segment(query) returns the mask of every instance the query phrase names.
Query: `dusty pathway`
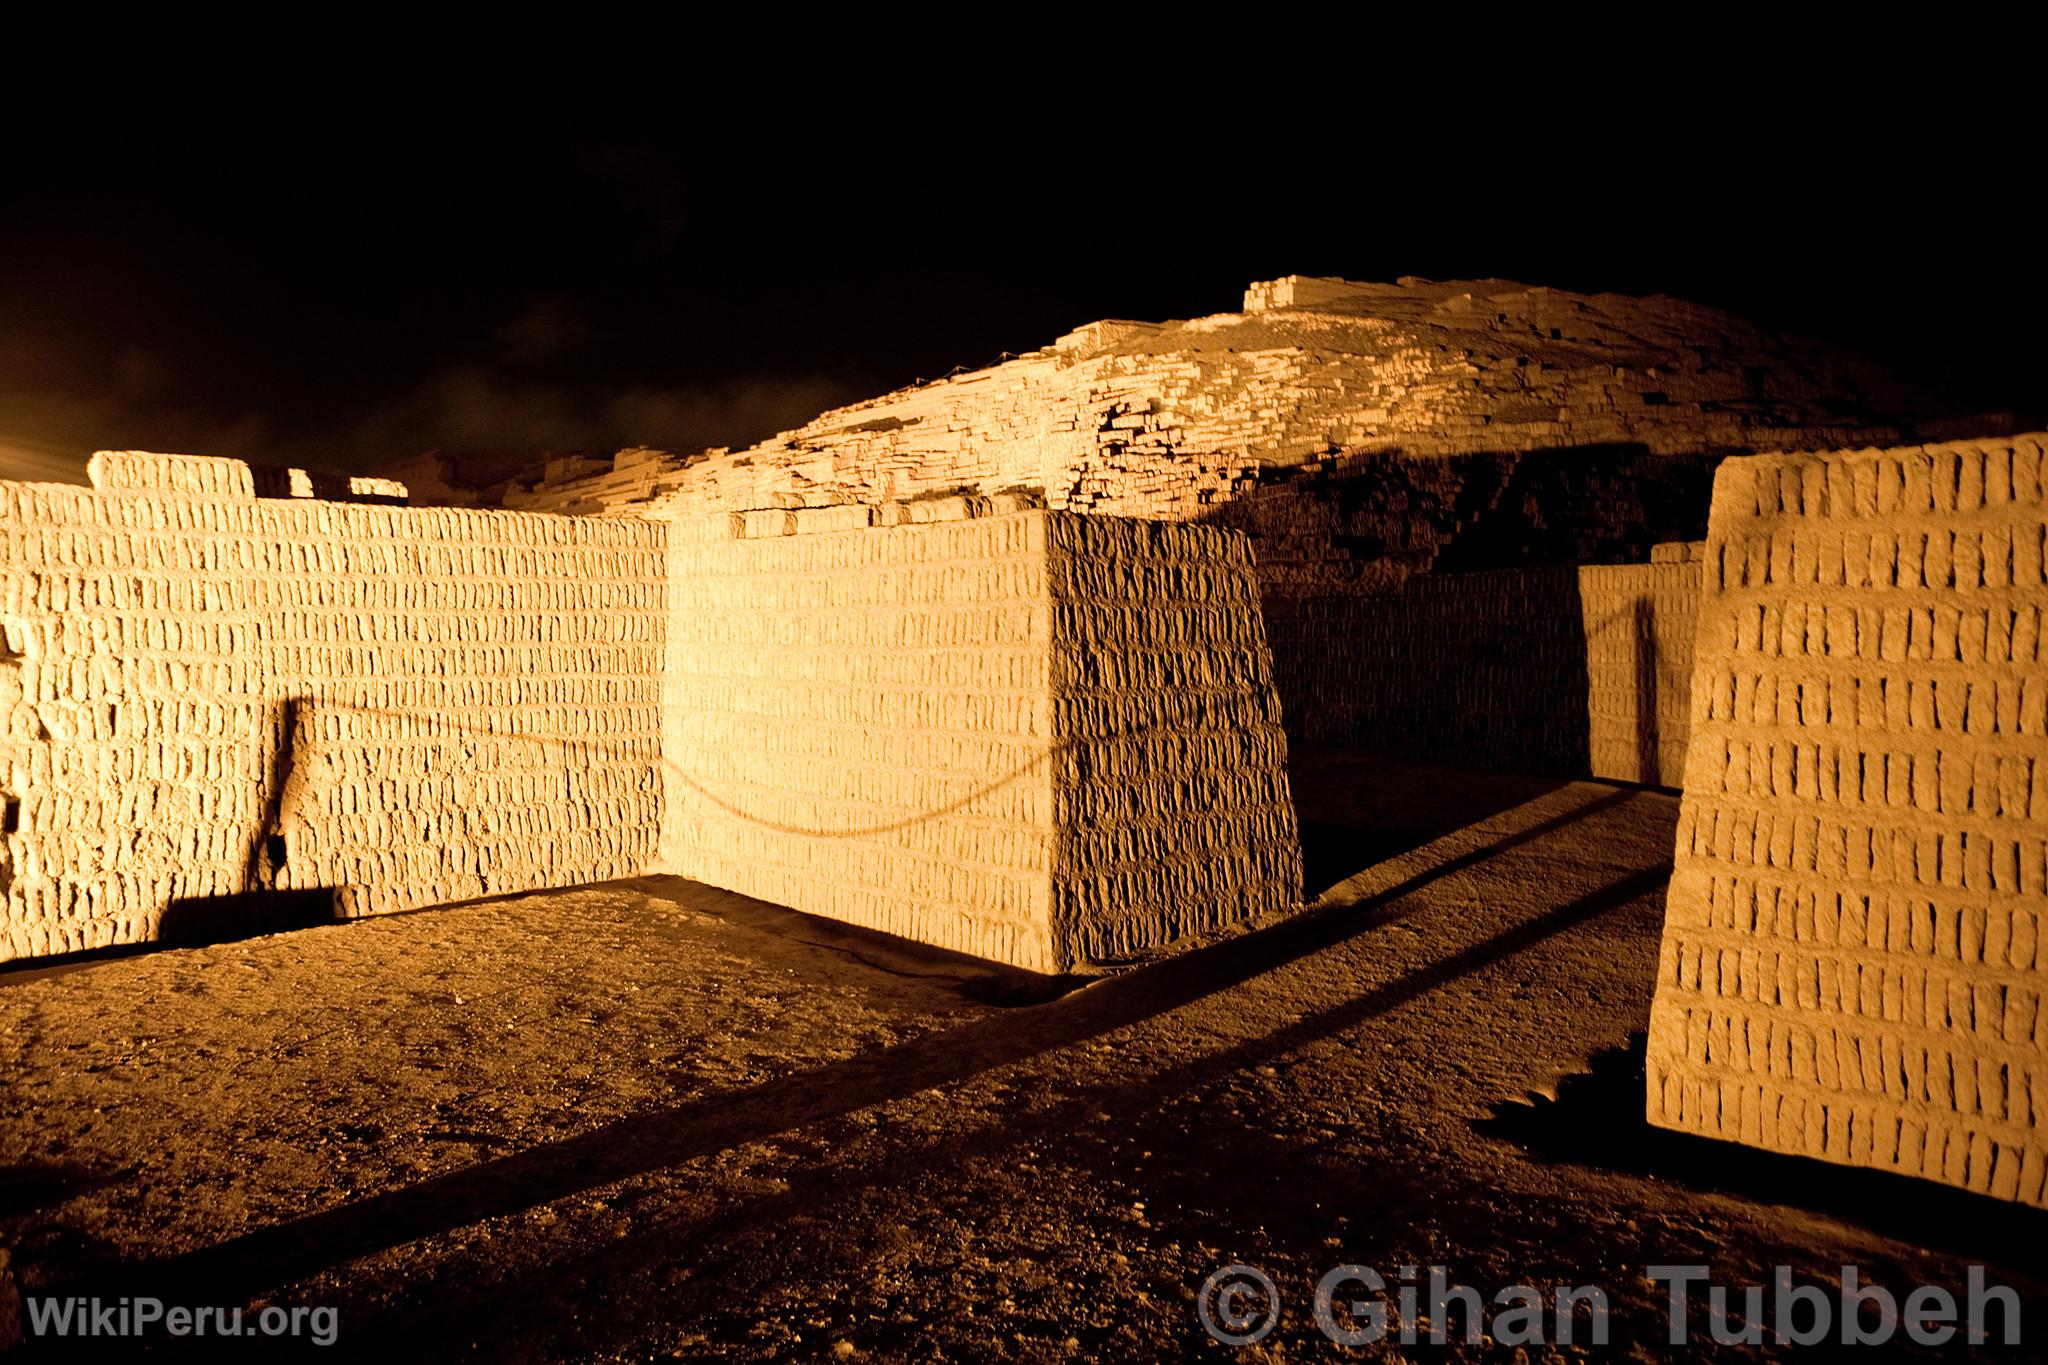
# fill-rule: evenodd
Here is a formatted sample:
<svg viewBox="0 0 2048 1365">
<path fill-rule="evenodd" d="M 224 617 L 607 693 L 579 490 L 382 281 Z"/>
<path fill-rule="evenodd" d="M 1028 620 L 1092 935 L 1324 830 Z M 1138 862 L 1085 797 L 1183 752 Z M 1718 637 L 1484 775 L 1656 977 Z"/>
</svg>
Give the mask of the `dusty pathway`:
<svg viewBox="0 0 2048 1365">
<path fill-rule="evenodd" d="M 1308 1307 L 1315 1280 L 1335 1265 L 1442 1265 L 1468 1285 L 1601 1285 L 1623 1354 L 1664 1355 L 1665 1290 L 1642 1279 L 1648 1264 L 1704 1263 L 1728 1283 L 1766 1283 L 1775 1264 L 1824 1280 L 1850 1261 L 1879 1283 L 1960 1285 L 1971 1261 L 2026 1294 L 2028 1321 L 2048 1331 L 2039 1218 L 1966 1196 L 1648 1133 L 1633 1049 L 1645 1020 L 1676 800 L 1662 793 L 1455 774 L 1310 751 L 1295 761 L 1317 907 L 1257 932 L 1034 1004 L 978 965 L 907 949 L 679 881 L 648 879 L 0 978 L 0 1233 L 19 1292 L 141 1293 L 191 1305 L 256 1301 L 336 1307 L 340 1354 L 509 1358 L 1227 1358 L 1197 1323 L 1196 1286 L 1230 1261 L 1260 1267 L 1287 1303 L 1279 1329 L 1241 1356 L 1286 1359 L 1326 1349 Z M 1692 1353 L 1771 1358 L 1779 1348 L 1705 1344 Z"/>
</svg>

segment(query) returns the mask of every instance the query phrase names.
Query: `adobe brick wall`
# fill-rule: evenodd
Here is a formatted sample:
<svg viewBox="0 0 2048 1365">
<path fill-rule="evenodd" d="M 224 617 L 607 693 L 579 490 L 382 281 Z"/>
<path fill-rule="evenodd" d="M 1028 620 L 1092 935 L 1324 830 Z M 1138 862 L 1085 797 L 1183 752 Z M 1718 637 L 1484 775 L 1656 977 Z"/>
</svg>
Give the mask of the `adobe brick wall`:
<svg viewBox="0 0 2048 1365">
<path fill-rule="evenodd" d="M 659 845 L 662 869 L 783 905 L 988 958 L 1051 970 L 1052 771 L 1051 608 L 1041 521 L 1014 516 L 894 529 L 795 534 L 786 516 L 676 524 L 670 545 L 671 592 L 663 698 L 665 745 L 674 760 Z"/>
<path fill-rule="evenodd" d="M 996 516 L 956 503 L 745 514 L 677 524 L 670 543 L 671 594 L 664 721 L 672 771 L 660 850 L 664 869 L 807 911 L 1044 972 L 1135 952 L 1299 900 L 1299 853 L 1264 643 L 1243 538 L 1206 528 L 1152 527 L 1026 511 Z"/>
<path fill-rule="evenodd" d="M 1699 595 L 1700 564 L 1674 561 L 1639 565 L 1584 566 L 1577 571 L 1587 662 L 1587 774 L 1597 778 L 1681 787 L 1689 741 L 1690 696 Z"/>
<path fill-rule="evenodd" d="M 1845 1164 L 1887 1169 L 2038 1206 L 2048 1202 L 2048 781 L 2048 657 L 2042 646 L 2048 513 L 2040 435 L 1992 441 L 1729 460 L 1717 475 L 1703 572 L 1689 760 L 1648 1046 L 1648 1118 L 1658 1125 Z"/>
<path fill-rule="evenodd" d="M 242 461 L 126 453 L 95 456 L 92 488 L 0 482 L 0 789 L 12 828 L 0 840 L 0 959 L 60 953 L 226 927 L 219 917 L 265 917 L 284 892 L 329 897 L 340 914 L 362 914 L 636 873 L 651 859 L 659 802 L 658 676 L 665 600 L 664 528 L 651 524 L 260 498 Z"/>
<path fill-rule="evenodd" d="M 1386 592 L 1266 599 L 1281 704 L 1303 737 L 1456 766 L 1679 786 L 1682 782 L 1700 569 L 1698 563 L 1670 560 L 1636 565 L 1560 567 L 1422 576 Z"/>
<path fill-rule="evenodd" d="M 981 494 L 1034 489 L 1051 508 L 1149 519 L 1194 520 L 1305 470 L 1411 463 L 1399 480 L 1413 490 L 1375 510 L 1370 530 L 1397 543 L 1416 532 L 1415 494 L 1442 500 L 1444 520 L 1411 549 L 1425 556 L 1475 514 L 1529 452 L 1554 452 L 1569 464 L 1594 452 L 1635 451 L 1653 458 L 1897 438 L 1901 416 L 1926 401 L 1874 366 L 1675 298 L 1576 294 L 1499 280 L 1366 282 L 1290 278 L 1251 285 L 1240 312 L 1169 322 L 1102 321 L 1079 328 L 1037 350 L 821 414 L 812 421 L 748 448 L 667 462 L 626 451 L 609 468 L 575 466 L 525 494 L 531 505 L 596 510 L 637 503 L 687 516 L 704 510 L 900 501 L 963 489 Z M 1657 478 L 1654 458 L 1624 481 L 1631 487 Z"/>
<path fill-rule="evenodd" d="M 1054 700 L 1055 937 L 1077 961 L 1112 960 L 1290 905 L 1299 898 L 1302 875 L 1298 833 L 1285 771 L 1287 753 L 1249 545 L 1243 535 L 1207 527 L 1041 513 L 1045 520 L 1054 616 L 1050 682 Z"/>
</svg>

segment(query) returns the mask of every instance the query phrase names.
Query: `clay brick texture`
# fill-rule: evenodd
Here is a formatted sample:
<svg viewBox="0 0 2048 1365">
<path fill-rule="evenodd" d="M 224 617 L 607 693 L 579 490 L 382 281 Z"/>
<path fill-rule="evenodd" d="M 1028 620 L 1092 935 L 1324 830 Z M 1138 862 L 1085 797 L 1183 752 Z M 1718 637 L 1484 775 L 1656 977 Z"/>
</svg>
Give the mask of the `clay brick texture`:
<svg viewBox="0 0 2048 1365">
<path fill-rule="evenodd" d="M 2041 437 L 1727 461 L 1717 475 L 1703 574 L 1688 770 L 1648 1050 L 1648 1118 L 1662 1126 L 1840 1163 L 1893 1170 L 2036 1206 L 2048 1204 L 2048 966 L 2041 923 L 2048 912 L 2048 659 L 2042 648 L 2044 536 L 2048 536 Z"/>
<path fill-rule="evenodd" d="M 1045 972 L 1132 954 L 1299 900 L 1301 869 L 1278 716 L 1247 543 L 1216 529 L 1025 513 L 809 533 L 796 517 L 748 515 L 675 525 L 664 724 L 673 770 L 660 849 L 665 869 L 809 912 Z"/>
<path fill-rule="evenodd" d="M 1678 784 L 1689 664 L 1682 571 L 1573 579 L 1569 565 L 1639 565 L 1659 541 L 1698 540 L 1716 461 L 1731 452 L 1896 443 L 1929 400 L 1880 370 L 1816 344 L 1674 299 L 1575 294 L 1498 280 L 1363 282 L 1293 276 L 1251 284 L 1238 312 L 1163 323 L 1106 320 L 1079 328 L 1034 351 L 832 411 L 746 449 L 549 461 L 539 482 L 495 489 L 508 505 L 608 516 L 696 517 L 710 511 L 773 508 L 798 512 L 1025 492 L 1053 510 L 1228 526 L 1252 537 L 1284 715 L 1294 736 L 1497 768 Z M 1527 576 L 1486 578 L 1377 602 L 1415 577 L 1515 569 Z M 1507 665 L 1502 650 L 1534 666 L 1536 682 L 1480 686 Z M 1527 607 L 1545 613 L 1514 638 Z"/>
<path fill-rule="evenodd" d="M 1641 565 L 1564 567 L 1423 576 L 1387 593 L 1267 600 L 1279 688 L 1297 735 L 1455 766 L 1679 786 L 1685 761 L 1699 564 L 1661 562 Z"/>
<path fill-rule="evenodd" d="M 241 461 L 143 454 L 100 454 L 92 466 L 95 489 L 0 482 L 0 791 L 7 818 L 0 846 L 0 957 L 33 956 L 260 926 L 283 912 L 329 919 L 637 873 L 651 860 L 660 801 L 659 674 L 666 588 L 663 527 L 643 523 L 259 498 Z"/>
</svg>

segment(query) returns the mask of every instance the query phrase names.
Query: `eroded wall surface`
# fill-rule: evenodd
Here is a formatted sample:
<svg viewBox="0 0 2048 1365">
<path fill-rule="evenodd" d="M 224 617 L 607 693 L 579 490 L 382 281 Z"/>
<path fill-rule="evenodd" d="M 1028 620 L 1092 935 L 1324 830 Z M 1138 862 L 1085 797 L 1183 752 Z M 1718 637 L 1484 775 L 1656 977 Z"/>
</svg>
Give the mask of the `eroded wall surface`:
<svg viewBox="0 0 2048 1365">
<path fill-rule="evenodd" d="M 1887 1169 L 2034 1205 L 2048 1204 L 2048 820 L 2048 659 L 2041 646 L 2047 516 L 2041 436 L 2004 441 L 1730 460 L 1717 476 L 1704 569 L 1689 761 L 1648 1049 L 1648 1118 L 1657 1125 L 1846 1164 Z"/>
<path fill-rule="evenodd" d="M 1045 518 L 1054 617 L 1051 674 L 1054 735 L 1055 925 L 1079 962 L 1112 960 L 1291 904 L 1299 897 L 1302 875 L 1298 831 L 1285 773 L 1286 751 L 1249 543 L 1243 536 L 1207 527 L 1056 514 Z"/>
<path fill-rule="evenodd" d="M 1890 374 L 1812 342 L 1775 334 L 1722 312 L 1663 297 L 1576 294 L 1499 280 L 1362 282 L 1291 277 L 1252 285 L 1239 311 L 1174 322 L 1097 321 L 1030 352 L 833 411 L 745 450 L 707 452 L 670 485 L 638 479 L 652 468 L 642 452 L 624 453 L 610 470 L 559 469 L 564 478 L 531 490 L 532 504 L 625 510 L 635 503 L 676 511 L 897 501 L 958 491 L 1037 490 L 1050 508 L 1154 519 L 1196 519 L 1300 470 L 1410 459 L 1425 483 L 1448 484 L 1442 497 L 1452 522 L 1475 515 L 1502 485 L 1492 468 L 1467 492 L 1468 470 L 1444 459 L 1554 451 L 1576 460 L 1624 450 L 1663 456 L 1896 439 L 1899 416 L 1917 403 Z M 1392 539 L 1406 536 L 1402 506 L 1389 505 L 1378 527 Z"/>
<path fill-rule="evenodd" d="M 1134 951 L 1299 899 L 1298 851 L 1243 540 L 1201 528 L 1083 529 L 1043 511 L 871 527 L 874 518 L 966 516 L 968 506 L 952 505 L 755 512 L 674 526 L 665 718 L 672 768 L 660 850 L 665 869 L 806 911 L 1041 971 L 1061 971 L 1106 953 Z"/>
<path fill-rule="evenodd" d="M 5 799 L 1 957 L 17 957 L 268 926 L 278 917 L 364 914 L 641 872 L 652 856 L 659 809 L 659 664 L 665 602 L 664 528 L 657 525 L 256 497 L 249 467 L 237 460 L 103 453 L 93 464 L 94 489 L 0 482 L 0 792 Z"/>
</svg>

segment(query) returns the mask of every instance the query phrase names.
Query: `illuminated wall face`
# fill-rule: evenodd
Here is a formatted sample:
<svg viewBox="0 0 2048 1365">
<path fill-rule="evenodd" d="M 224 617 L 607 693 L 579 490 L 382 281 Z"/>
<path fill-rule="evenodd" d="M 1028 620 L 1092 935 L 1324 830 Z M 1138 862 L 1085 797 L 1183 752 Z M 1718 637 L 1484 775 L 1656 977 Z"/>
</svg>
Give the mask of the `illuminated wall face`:
<svg viewBox="0 0 2048 1365">
<path fill-rule="evenodd" d="M 104 453 L 92 465 L 96 489 L 0 482 L 0 783 L 9 831 L 0 836 L 0 956 L 18 957 L 270 927 L 639 873 L 651 856 L 659 805 L 658 679 L 665 590 L 661 526 L 255 497 L 249 467 L 239 461 Z"/>
<path fill-rule="evenodd" d="M 965 519 L 967 502 L 745 514 L 701 540 L 682 525 L 260 498 L 242 462 L 141 454 L 96 456 L 93 489 L 0 482 L 0 956 L 19 957 L 268 928 L 642 873 L 658 862 L 762 898 L 1024 966 L 1051 969 L 1129 952 L 1298 899 L 1299 861 L 1270 672 L 1245 538 L 1221 531 L 1026 514 Z M 919 525 L 867 529 L 895 515 Z"/>
<path fill-rule="evenodd" d="M 1648 1117 L 1659 1125 L 1848 1164 L 1890 1169 L 2034 1205 L 2048 1204 L 2048 661 L 2042 646 L 2048 516 L 2041 437 L 1909 449 L 1730 459 L 1717 477 L 1703 576 L 1687 780 L 1649 1040 Z"/>
<path fill-rule="evenodd" d="M 1156 948 L 1174 937 L 1293 904 L 1301 894 L 1298 845 L 1248 546 L 1242 536 L 1211 529 L 1032 513 L 841 531 L 878 513 L 852 507 L 677 524 L 673 538 L 664 726 L 672 770 L 660 852 L 665 869 L 796 908 L 1045 972 Z"/>
</svg>

